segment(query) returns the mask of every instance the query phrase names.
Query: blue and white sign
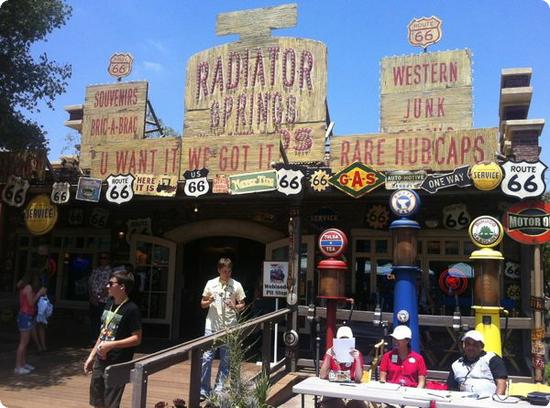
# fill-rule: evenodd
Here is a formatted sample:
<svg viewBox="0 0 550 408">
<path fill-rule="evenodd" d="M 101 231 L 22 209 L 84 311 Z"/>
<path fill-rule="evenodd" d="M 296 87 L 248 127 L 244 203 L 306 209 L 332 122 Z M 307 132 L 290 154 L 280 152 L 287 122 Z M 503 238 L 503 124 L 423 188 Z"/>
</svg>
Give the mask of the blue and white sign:
<svg viewBox="0 0 550 408">
<path fill-rule="evenodd" d="M 391 195 L 390 200 L 390 207 L 393 213 L 398 216 L 403 217 L 410 216 L 414 214 L 418 209 L 420 204 L 420 200 L 418 195 L 415 191 L 406 189 L 401 189 L 396 191 Z"/>
<path fill-rule="evenodd" d="M 80 177 L 77 188 L 76 197 L 74 197 L 78 200 L 97 203 L 100 199 L 101 190 L 102 184 L 102 180 L 93 178 L 85 177 Z"/>
</svg>

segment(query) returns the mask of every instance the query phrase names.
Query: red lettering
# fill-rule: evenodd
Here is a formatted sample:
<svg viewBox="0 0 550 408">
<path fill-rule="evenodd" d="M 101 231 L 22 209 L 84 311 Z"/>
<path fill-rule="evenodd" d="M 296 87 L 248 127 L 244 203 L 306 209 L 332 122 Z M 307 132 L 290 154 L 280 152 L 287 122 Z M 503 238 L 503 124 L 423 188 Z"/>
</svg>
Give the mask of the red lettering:
<svg viewBox="0 0 550 408">
<path fill-rule="evenodd" d="M 349 160 L 348 155 L 349 153 L 350 143 L 349 141 L 345 141 L 341 143 L 340 163 L 341 166 L 345 166 L 349 165 Z"/>
<path fill-rule="evenodd" d="M 361 175 L 357 170 L 354 174 L 352 182 L 351 188 L 355 188 L 356 186 L 363 187 L 363 182 L 361 176 Z M 367 176 L 368 178 L 368 175 Z"/>
</svg>

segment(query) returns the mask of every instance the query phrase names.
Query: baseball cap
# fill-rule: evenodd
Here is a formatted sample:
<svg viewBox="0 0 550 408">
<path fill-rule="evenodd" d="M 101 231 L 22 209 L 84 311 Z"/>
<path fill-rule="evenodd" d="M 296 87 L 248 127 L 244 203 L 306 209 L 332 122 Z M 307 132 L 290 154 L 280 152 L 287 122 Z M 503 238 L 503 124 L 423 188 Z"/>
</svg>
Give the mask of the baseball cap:
<svg viewBox="0 0 550 408">
<path fill-rule="evenodd" d="M 412 338 L 412 334 L 411 330 L 408 326 L 404 325 L 399 325 L 392 331 L 394 332 L 390 335 L 397 340 L 410 339 Z"/>
<path fill-rule="evenodd" d="M 484 339 L 483 335 L 479 332 L 475 330 L 471 330 L 464 334 L 464 335 L 461 340 L 463 341 L 469 338 L 475 341 L 478 341 L 484 344 Z"/>
<path fill-rule="evenodd" d="M 336 338 L 353 338 L 353 333 L 350 327 L 346 326 L 341 326 L 337 331 Z"/>
</svg>

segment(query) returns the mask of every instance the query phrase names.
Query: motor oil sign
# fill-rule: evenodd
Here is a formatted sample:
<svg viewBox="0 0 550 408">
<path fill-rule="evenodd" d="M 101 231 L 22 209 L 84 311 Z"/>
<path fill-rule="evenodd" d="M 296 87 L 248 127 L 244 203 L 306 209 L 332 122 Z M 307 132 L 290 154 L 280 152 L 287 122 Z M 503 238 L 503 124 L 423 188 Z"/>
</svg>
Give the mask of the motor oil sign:
<svg viewBox="0 0 550 408">
<path fill-rule="evenodd" d="M 550 242 L 550 204 L 539 200 L 530 200 L 518 203 L 510 207 L 504 215 L 503 223 L 506 233 L 514 240 L 524 244 L 536 245 Z"/>
<path fill-rule="evenodd" d="M 329 179 L 329 183 L 349 195 L 355 198 L 358 198 L 384 184 L 385 180 L 384 174 L 373 169 L 358 161 L 353 163 L 336 174 Z"/>
</svg>

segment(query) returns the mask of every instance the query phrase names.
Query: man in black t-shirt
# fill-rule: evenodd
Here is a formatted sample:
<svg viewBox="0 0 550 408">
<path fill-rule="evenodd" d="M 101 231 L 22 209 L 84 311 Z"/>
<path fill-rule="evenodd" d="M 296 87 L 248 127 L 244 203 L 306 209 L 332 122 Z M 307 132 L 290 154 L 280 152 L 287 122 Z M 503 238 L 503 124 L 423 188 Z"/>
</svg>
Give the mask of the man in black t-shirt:
<svg viewBox="0 0 550 408">
<path fill-rule="evenodd" d="M 133 274 L 121 267 L 113 269 L 107 286 L 112 302 L 108 302 L 101 318 L 101 328 L 99 336 L 84 365 L 84 373 L 92 373 L 90 388 L 90 405 L 97 407 L 114 408 L 119 407 L 124 390 L 124 386 L 108 387 L 105 383 L 105 370 L 107 366 L 132 360 L 135 348 L 141 343 L 142 335 L 141 317 L 138 306 L 128 299 L 128 295 L 132 290 L 134 283 Z"/>
</svg>

